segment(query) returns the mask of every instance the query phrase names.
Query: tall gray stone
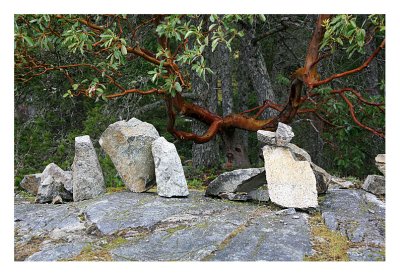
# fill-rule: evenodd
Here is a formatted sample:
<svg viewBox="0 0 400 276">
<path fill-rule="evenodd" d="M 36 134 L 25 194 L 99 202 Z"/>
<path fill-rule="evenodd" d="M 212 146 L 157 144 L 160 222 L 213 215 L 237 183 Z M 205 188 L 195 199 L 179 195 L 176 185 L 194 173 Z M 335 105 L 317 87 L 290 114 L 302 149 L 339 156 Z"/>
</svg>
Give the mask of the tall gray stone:
<svg viewBox="0 0 400 276">
<path fill-rule="evenodd" d="M 248 169 L 239 169 L 221 174 L 209 184 L 206 191 L 206 195 L 213 196 L 218 196 L 222 193 L 247 192 L 254 190 L 261 186 L 266 184 L 264 176 L 264 168 L 250 168 Z M 262 176 L 260 179 L 260 174 Z"/>
<path fill-rule="evenodd" d="M 93 198 L 101 194 L 105 193 L 106 189 L 103 175 L 97 156 L 96 152 L 88 135 L 75 137 L 75 155 L 72 167 L 73 177 L 72 181 L 73 185 L 73 197 L 74 201 L 80 201 Z"/>
<path fill-rule="evenodd" d="M 286 207 L 303 208 L 316 207 L 318 204 L 317 197 L 316 180 L 312 169 L 308 161 L 296 161 L 293 156 L 289 148 L 283 147 L 272 147 L 267 145 L 263 148 L 263 152 L 265 163 L 265 170 L 268 190 L 271 201 L 281 206 Z"/>
<path fill-rule="evenodd" d="M 279 121 L 277 129 L 275 133 L 276 138 L 276 142 L 277 146 L 287 146 L 288 142 L 289 144 L 291 140 L 294 136 L 294 134 L 291 127 L 287 125 L 280 122 Z"/>
<path fill-rule="evenodd" d="M 33 195 L 37 195 L 41 180 L 41 173 L 39 173 L 35 174 L 25 175 L 23 179 L 20 183 L 20 187 L 22 188 L 29 193 Z"/>
<path fill-rule="evenodd" d="M 157 191 L 158 195 L 165 197 L 182 196 L 187 196 L 189 193 L 186 180 L 180 158 L 177 152 L 176 148 L 174 144 L 167 141 L 164 137 L 160 137 L 152 142 L 152 154 L 154 159 L 156 179 L 157 185 Z"/>
<path fill-rule="evenodd" d="M 362 186 L 363 189 L 374 194 L 379 195 L 385 195 L 385 178 L 384 176 L 376 175 L 368 175 L 364 182 Z"/>
<path fill-rule="evenodd" d="M 129 121 L 119 121 L 109 126 L 103 133 L 99 141 L 101 146 L 110 157 L 127 188 L 134 192 L 143 192 L 152 187 L 155 183 L 155 171 L 153 158 L 151 150 L 151 143 L 160 136 L 153 125 L 138 120 L 134 118 Z"/>
<path fill-rule="evenodd" d="M 39 184 L 38 190 L 35 201 L 37 203 L 44 203 L 51 202 L 56 196 L 60 196 L 63 200 L 68 201 L 72 200 L 72 173 L 69 171 L 63 171 L 60 167 L 53 163 L 49 163 L 44 170 L 41 175 L 40 186 Z"/>
</svg>

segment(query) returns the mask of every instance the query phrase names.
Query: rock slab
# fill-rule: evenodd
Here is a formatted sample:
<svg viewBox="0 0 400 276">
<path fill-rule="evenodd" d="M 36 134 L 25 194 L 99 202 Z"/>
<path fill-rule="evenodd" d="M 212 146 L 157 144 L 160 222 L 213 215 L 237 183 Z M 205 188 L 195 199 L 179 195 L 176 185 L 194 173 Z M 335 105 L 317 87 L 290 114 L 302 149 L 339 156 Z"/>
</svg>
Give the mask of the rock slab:
<svg viewBox="0 0 400 276">
<path fill-rule="evenodd" d="M 157 184 L 157 191 L 158 195 L 165 197 L 182 196 L 187 196 L 189 193 L 186 180 L 180 158 L 177 152 L 176 148 L 174 144 L 167 141 L 164 137 L 160 137 L 152 142 L 152 154 L 154 159 L 156 180 Z"/>
<path fill-rule="evenodd" d="M 385 154 L 378 154 L 375 158 L 375 163 L 380 172 L 384 175 L 385 175 L 385 163 L 386 165 L 385 158 Z"/>
<path fill-rule="evenodd" d="M 318 205 L 317 196 L 316 181 L 313 170 L 312 170 L 309 162 L 305 161 L 297 161 L 294 159 L 290 149 L 283 147 L 272 147 L 267 145 L 263 148 L 263 152 L 265 164 L 265 170 L 268 190 L 271 201 L 283 207 L 306 208 L 315 207 Z"/>
<path fill-rule="evenodd" d="M 385 195 L 385 178 L 384 176 L 374 175 L 368 175 L 364 182 L 362 186 L 363 189 L 376 195 Z"/>
<path fill-rule="evenodd" d="M 86 136 L 80 136 L 75 138 L 75 155 L 72 167 L 72 172 L 73 176 L 72 180 L 73 186 L 73 201 L 80 201 L 93 198 L 98 196 L 106 191 L 105 183 L 101 167 L 97 157 L 97 155 L 89 136 L 85 135 Z"/>
<path fill-rule="evenodd" d="M 25 175 L 23 179 L 20 183 L 20 187 L 22 188 L 29 193 L 33 195 L 37 195 L 41 180 L 41 173 L 39 173 L 35 174 Z"/>
<path fill-rule="evenodd" d="M 159 138 L 159 134 L 153 125 L 141 121 L 133 117 L 130 121 L 119 121 L 109 126 L 101 136 L 99 143 L 104 150 L 110 157 L 123 181 L 128 189 L 134 192 L 143 192 L 152 187 L 155 183 L 155 170 L 153 158 L 151 150 L 151 144 L 155 139 Z"/>
<path fill-rule="evenodd" d="M 264 168 L 251 168 L 247 169 L 239 169 L 221 174 L 209 184 L 206 191 L 206 195 L 211 196 L 217 196 L 221 193 L 249 192 L 258 188 L 266 184 L 264 176 Z"/>
</svg>

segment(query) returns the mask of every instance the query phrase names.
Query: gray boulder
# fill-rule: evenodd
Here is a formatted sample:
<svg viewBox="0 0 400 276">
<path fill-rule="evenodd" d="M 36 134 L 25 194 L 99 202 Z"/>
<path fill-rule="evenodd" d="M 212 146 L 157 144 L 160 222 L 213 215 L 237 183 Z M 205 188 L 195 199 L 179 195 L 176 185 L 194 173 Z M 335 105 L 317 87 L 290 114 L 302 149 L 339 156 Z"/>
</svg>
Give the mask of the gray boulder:
<svg viewBox="0 0 400 276">
<path fill-rule="evenodd" d="M 164 137 L 160 137 L 152 142 L 152 154 L 154 159 L 156 179 L 157 185 L 157 191 L 158 195 L 165 197 L 182 196 L 187 196 L 189 193 L 181 161 L 174 144 L 167 141 Z"/>
<path fill-rule="evenodd" d="M 221 174 L 209 184 L 206 191 L 206 195 L 211 196 L 219 196 L 219 194 L 226 193 L 244 192 L 247 193 L 258 188 L 266 184 L 265 178 L 263 176 L 265 175 L 264 168 L 251 168 L 247 169 L 239 169 Z"/>
<path fill-rule="evenodd" d="M 22 188 L 29 193 L 33 195 L 37 195 L 41 180 L 41 173 L 39 173 L 35 174 L 25 175 L 23 179 L 20 183 L 20 187 Z"/>
<path fill-rule="evenodd" d="M 376 165 L 380 172 L 384 175 L 385 175 L 385 154 L 378 154 L 375 158 Z"/>
<path fill-rule="evenodd" d="M 280 122 L 279 121 L 278 126 L 275 134 L 276 138 L 276 142 L 277 146 L 287 146 L 288 144 L 294 136 L 294 134 L 291 127 L 287 125 Z"/>
<path fill-rule="evenodd" d="M 263 147 L 263 152 L 265 163 L 265 170 L 268 190 L 271 201 L 283 207 L 304 208 L 316 207 L 318 205 L 317 196 L 316 179 L 313 171 L 308 161 L 299 161 L 295 160 L 289 148 L 283 147 L 272 147 L 267 145 Z"/>
<path fill-rule="evenodd" d="M 74 201 L 80 201 L 93 198 L 101 194 L 105 193 L 106 189 L 103 174 L 97 156 L 96 152 L 88 135 L 75 137 L 75 155 L 72 167 L 73 177 L 72 184 L 73 182 L 73 197 Z"/>
<path fill-rule="evenodd" d="M 129 121 L 119 121 L 109 126 L 101 136 L 99 143 L 104 150 L 110 157 L 127 188 L 134 192 L 143 192 L 152 187 L 155 183 L 155 170 L 153 158 L 151 150 L 151 143 L 160 136 L 154 126 L 145 122 L 133 118 Z"/>
<path fill-rule="evenodd" d="M 35 202 L 38 203 L 46 203 L 51 202 L 56 196 L 60 196 L 63 200 L 68 201 L 72 201 L 72 173 L 69 171 L 63 171 L 60 167 L 53 163 L 50 163 L 44 170 L 41 175 L 41 180 L 36 197 Z"/>
<path fill-rule="evenodd" d="M 252 200 L 262 202 L 268 202 L 270 198 L 269 199 L 269 194 L 267 189 L 262 189 L 265 187 L 263 186 L 256 190 L 251 190 L 253 191 L 248 192 L 248 195 Z"/>
<path fill-rule="evenodd" d="M 376 195 L 385 195 L 385 178 L 384 176 L 374 175 L 368 175 L 364 182 L 361 188 Z"/>
</svg>

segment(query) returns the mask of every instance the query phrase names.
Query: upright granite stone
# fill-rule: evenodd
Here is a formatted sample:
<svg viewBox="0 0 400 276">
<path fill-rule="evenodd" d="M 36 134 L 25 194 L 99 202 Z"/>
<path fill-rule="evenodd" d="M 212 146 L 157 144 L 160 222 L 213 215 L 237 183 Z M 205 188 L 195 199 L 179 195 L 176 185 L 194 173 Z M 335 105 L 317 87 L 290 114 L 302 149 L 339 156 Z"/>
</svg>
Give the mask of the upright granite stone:
<svg viewBox="0 0 400 276">
<path fill-rule="evenodd" d="M 41 173 L 39 173 L 35 174 L 25 175 L 23 179 L 20 183 L 20 187 L 22 188 L 29 193 L 33 195 L 37 195 L 41 180 Z"/>
<path fill-rule="evenodd" d="M 41 180 L 36 197 L 35 202 L 38 203 L 46 203 L 51 202 L 56 196 L 60 196 L 63 200 L 68 201 L 72 200 L 72 173 L 69 171 L 63 171 L 60 167 L 53 163 L 50 163 L 44 170 L 41 175 Z"/>
<path fill-rule="evenodd" d="M 239 169 L 221 174 L 209 184 L 206 191 L 206 195 L 211 196 L 218 196 L 223 193 L 245 192 L 247 193 L 258 188 L 266 184 L 264 176 L 264 168 L 250 168 L 248 169 Z"/>
<path fill-rule="evenodd" d="M 281 206 L 285 207 L 304 208 L 315 207 L 318 205 L 317 196 L 316 181 L 313 170 L 312 170 L 309 162 L 305 161 L 296 161 L 293 156 L 289 148 L 283 147 L 272 147 L 267 145 L 263 148 L 263 152 L 265 163 L 265 170 L 268 190 L 271 201 Z"/>
<path fill-rule="evenodd" d="M 141 121 L 133 117 L 130 121 L 119 121 L 109 126 L 101 136 L 99 142 L 101 146 L 110 157 L 126 186 L 133 192 L 143 192 L 152 187 L 155 183 L 155 170 L 153 158 L 151 150 L 151 143 L 160 136 L 153 125 Z"/>
<path fill-rule="evenodd" d="M 72 181 L 73 183 L 73 197 L 74 201 L 80 201 L 97 197 L 97 196 L 106 192 L 105 183 L 101 167 L 98 160 L 96 152 L 88 135 L 75 137 L 75 155 L 72 167 L 73 177 Z"/>
<path fill-rule="evenodd" d="M 152 142 L 152 152 L 154 160 L 157 186 L 157 194 L 163 197 L 183 196 L 187 196 L 189 193 L 186 180 L 180 158 L 177 152 L 174 144 L 167 141 L 164 137 L 160 137 Z"/>
<path fill-rule="evenodd" d="M 275 135 L 276 137 L 276 142 L 277 146 L 287 146 L 290 142 L 291 140 L 294 136 L 294 134 L 291 127 L 285 124 L 279 122 L 278 125 Z"/>
<path fill-rule="evenodd" d="M 385 195 L 385 178 L 384 176 L 376 175 L 368 175 L 364 182 L 362 186 L 363 189 L 376 195 Z"/>
<path fill-rule="evenodd" d="M 384 175 L 385 175 L 385 154 L 378 154 L 375 158 L 376 165 L 380 172 Z"/>
</svg>

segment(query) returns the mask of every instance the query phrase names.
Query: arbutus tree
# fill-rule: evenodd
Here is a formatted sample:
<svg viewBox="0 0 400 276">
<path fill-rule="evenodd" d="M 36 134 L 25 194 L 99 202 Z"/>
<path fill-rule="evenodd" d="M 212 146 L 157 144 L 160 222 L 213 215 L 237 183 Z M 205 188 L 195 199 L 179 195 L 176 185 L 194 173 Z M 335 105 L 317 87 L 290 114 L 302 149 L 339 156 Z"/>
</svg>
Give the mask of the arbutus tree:
<svg viewBox="0 0 400 276">
<path fill-rule="evenodd" d="M 370 124 L 359 119 L 359 113 L 366 112 L 365 108 L 373 108 L 384 117 L 384 103 L 352 87 L 333 88 L 329 85 L 335 80 L 346 78 L 366 69 L 384 48 L 384 16 L 371 15 L 358 27 L 355 15 L 319 15 L 309 42 L 303 65 L 292 74 L 287 93 L 287 103 L 277 104 L 269 87 L 268 73 L 257 60 L 257 48 L 251 49 L 261 39 L 249 36 L 249 26 L 265 19 L 264 15 L 150 15 L 146 16 L 132 15 L 15 15 L 15 81 L 24 83 L 48 73 L 62 73 L 70 85 L 63 97 L 85 96 L 99 100 L 114 100 L 132 93 L 157 96 L 165 102 L 168 120 L 167 130 L 177 138 L 201 144 L 209 142 L 218 134 L 227 139 L 233 139 L 232 131 L 239 129 L 247 131 L 275 130 L 278 122 L 289 123 L 298 115 L 311 113 L 328 125 L 338 128 L 346 127 L 335 123 L 328 108 L 332 103 L 341 102 L 346 108 L 346 112 L 356 126 L 384 139 L 384 125 Z M 215 99 L 215 77 L 212 84 L 212 76 L 223 76 L 227 74 L 222 65 L 218 70 L 218 64 L 211 66 L 207 63 L 213 55 L 226 60 L 236 40 L 241 40 L 244 49 L 254 50 L 247 72 L 262 100 L 257 106 L 234 113 L 228 99 L 221 115 L 210 105 Z M 350 58 L 354 53 L 363 53 L 366 44 L 370 47 L 373 39 L 380 43 L 360 65 L 345 71 L 321 77 L 318 71 L 323 60 L 327 59 L 335 49 L 343 48 Z M 126 76 L 123 69 L 141 58 L 153 67 L 147 72 L 151 81 L 146 84 L 144 89 L 128 79 L 134 80 L 135 76 Z M 202 123 L 205 127 L 202 133 L 184 131 L 176 128 L 176 116 L 190 117 Z M 68 52 L 76 62 L 63 64 L 61 59 L 55 64 L 46 60 L 46 51 L 62 55 Z M 185 96 L 186 92 L 198 89 L 201 100 L 196 103 L 189 101 Z M 222 83 L 225 93 L 232 93 L 229 83 Z M 240 163 L 233 158 L 226 161 L 234 166 Z M 272 33 L 289 27 L 284 23 Z M 266 97 L 261 96 L 264 87 Z"/>
</svg>

